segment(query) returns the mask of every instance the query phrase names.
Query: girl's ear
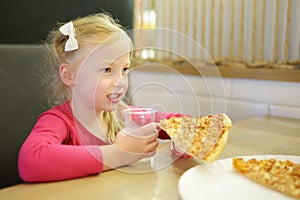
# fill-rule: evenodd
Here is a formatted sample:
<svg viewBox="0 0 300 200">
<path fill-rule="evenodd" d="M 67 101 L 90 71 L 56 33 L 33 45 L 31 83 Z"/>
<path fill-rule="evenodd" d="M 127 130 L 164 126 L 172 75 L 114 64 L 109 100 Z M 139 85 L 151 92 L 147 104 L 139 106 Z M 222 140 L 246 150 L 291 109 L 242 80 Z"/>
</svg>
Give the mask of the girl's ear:
<svg viewBox="0 0 300 200">
<path fill-rule="evenodd" d="M 75 78 L 75 73 L 68 64 L 64 63 L 60 66 L 59 71 L 60 69 L 60 77 L 62 81 L 65 85 L 69 87 L 73 87 L 74 86 Z"/>
</svg>

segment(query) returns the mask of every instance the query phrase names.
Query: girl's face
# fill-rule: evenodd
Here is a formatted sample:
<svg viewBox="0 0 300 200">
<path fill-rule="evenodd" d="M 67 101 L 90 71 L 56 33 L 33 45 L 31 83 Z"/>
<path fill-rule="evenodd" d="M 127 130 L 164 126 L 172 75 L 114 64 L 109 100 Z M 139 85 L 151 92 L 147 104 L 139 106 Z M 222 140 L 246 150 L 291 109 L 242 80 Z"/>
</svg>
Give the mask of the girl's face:
<svg viewBox="0 0 300 200">
<path fill-rule="evenodd" d="M 76 79 L 74 84 L 72 101 L 78 104 L 82 104 L 91 109 L 95 109 L 96 113 L 103 111 L 111 111 L 115 109 L 119 103 L 124 97 L 128 88 L 128 71 L 130 67 L 130 53 L 131 49 L 130 40 L 127 35 L 126 37 L 123 36 L 111 41 L 104 45 L 96 47 L 88 56 L 86 60 L 82 63 L 77 72 Z"/>
<path fill-rule="evenodd" d="M 117 105 L 124 97 L 128 88 L 128 73 L 130 66 L 130 54 L 126 54 L 121 56 L 111 63 L 103 66 L 99 66 L 98 72 L 100 76 L 96 89 L 95 94 L 95 107 L 96 111 L 111 111 L 115 109 Z"/>
</svg>

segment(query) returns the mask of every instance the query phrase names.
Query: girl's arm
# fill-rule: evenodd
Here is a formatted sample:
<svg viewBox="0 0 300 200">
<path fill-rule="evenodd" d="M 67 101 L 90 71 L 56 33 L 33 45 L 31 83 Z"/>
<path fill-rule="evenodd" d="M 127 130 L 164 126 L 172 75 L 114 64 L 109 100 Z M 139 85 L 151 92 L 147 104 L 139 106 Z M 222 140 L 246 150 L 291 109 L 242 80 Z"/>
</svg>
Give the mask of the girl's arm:
<svg viewBox="0 0 300 200">
<path fill-rule="evenodd" d="M 103 167 L 101 160 L 102 160 L 102 154 L 98 145 L 92 145 L 87 147 L 83 146 L 79 146 L 67 141 L 70 137 L 71 131 L 65 121 L 57 116 L 51 114 L 41 115 L 32 131 L 22 146 L 20 150 L 18 163 L 19 173 L 22 179 L 27 182 L 38 182 L 62 180 L 85 176 L 101 172 Z M 92 151 L 97 155 L 97 159 L 89 152 Z M 62 144 L 64 143 L 71 143 L 69 144 Z"/>
<path fill-rule="evenodd" d="M 119 132 L 114 143 L 110 145 L 88 145 L 84 146 L 80 145 L 80 141 L 76 141 L 76 137 L 70 137 L 70 134 L 75 133 L 70 124 L 65 120 L 53 114 L 47 114 L 40 117 L 32 131 L 22 146 L 19 155 L 19 160 L 18 165 L 19 169 L 19 173 L 22 179 L 27 182 L 42 182 L 63 180 L 86 176 L 98 173 L 102 171 L 113 169 L 123 166 L 136 161 L 142 158 L 153 156 L 158 145 L 157 137 L 156 124 L 145 125 L 137 130 L 137 134 L 144 134 L 148 137 L 134 137 L 127 134 L 122 131 Z"/>
</svg>

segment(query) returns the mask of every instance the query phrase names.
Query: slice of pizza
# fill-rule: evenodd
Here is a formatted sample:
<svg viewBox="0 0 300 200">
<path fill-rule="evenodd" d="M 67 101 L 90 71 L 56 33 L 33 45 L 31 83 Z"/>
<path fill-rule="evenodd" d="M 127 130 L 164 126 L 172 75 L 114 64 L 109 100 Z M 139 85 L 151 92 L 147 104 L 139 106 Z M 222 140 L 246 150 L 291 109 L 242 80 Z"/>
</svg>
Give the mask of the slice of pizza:
<svg viewBox="0 0 300 200">
<path fill-rule="evenodd" d="M 173 117 L 169 119 L 164 119 L 160 121 L 159 125 L 163 130 L 167 132 L 174 144 L 177 150 L 181 152 L 206 161 L 211 162 L 217 159 L 223 150 L 227 143 L 228 135 L 228 131 L 232 124 L 231 120 L 227 115 L 223 113 L 213 115 L 203 116 L 196 118 L 184 116 L 185 117 Z"/>
<path fill-rule="evenodd" d="M 251 159 L 246 161 L 242 158 L 233 158 L 232 163 L 233 168 L 241 174 L 260 184 L 282 193 L 298 199 L 300 199 L 300 164 L 297 164 L 288 160 L 283 161 L 275 159 L 267 159 L 263 160 Z"/>
</svg>

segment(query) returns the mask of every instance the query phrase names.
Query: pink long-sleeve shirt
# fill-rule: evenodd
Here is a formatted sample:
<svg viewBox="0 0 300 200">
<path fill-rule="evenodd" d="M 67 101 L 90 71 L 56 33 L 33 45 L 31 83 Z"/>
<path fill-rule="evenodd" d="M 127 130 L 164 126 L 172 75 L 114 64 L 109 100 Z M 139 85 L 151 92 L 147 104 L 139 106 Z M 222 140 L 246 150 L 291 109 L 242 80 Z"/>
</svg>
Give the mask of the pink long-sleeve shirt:
<svg viewBox="0 0 300 200">
<path fill-rule="evenodd" d="M 40 182 L 64 180 L 96 174 L 102 172 L 103 166 L 103 158 L 99 146 L 109 144 L 86 131 L 85 134 L 85 140 L 84 145 L 79 135 L 76 128 L 73 114 L 68 101 L 43 113 L 39 116 L 35 125 L 31 132 L 23 144 L 19 152 L 18 165 L 20 177 L 26 182 Z M 165 113 L 157 113 L 156 117 L 156 121 L 158 121 L 162 118 L 169 118 L 173 116 L 181 116 L 181 114 Z M 169 138 L 167 134 L 164 131 L 160 131 L 159 137 L 163 139 Z M 97 154 L 97 158 L 93 155 Z M 92 150 L 93 154 L 90 153 Z"/>
</svg>

